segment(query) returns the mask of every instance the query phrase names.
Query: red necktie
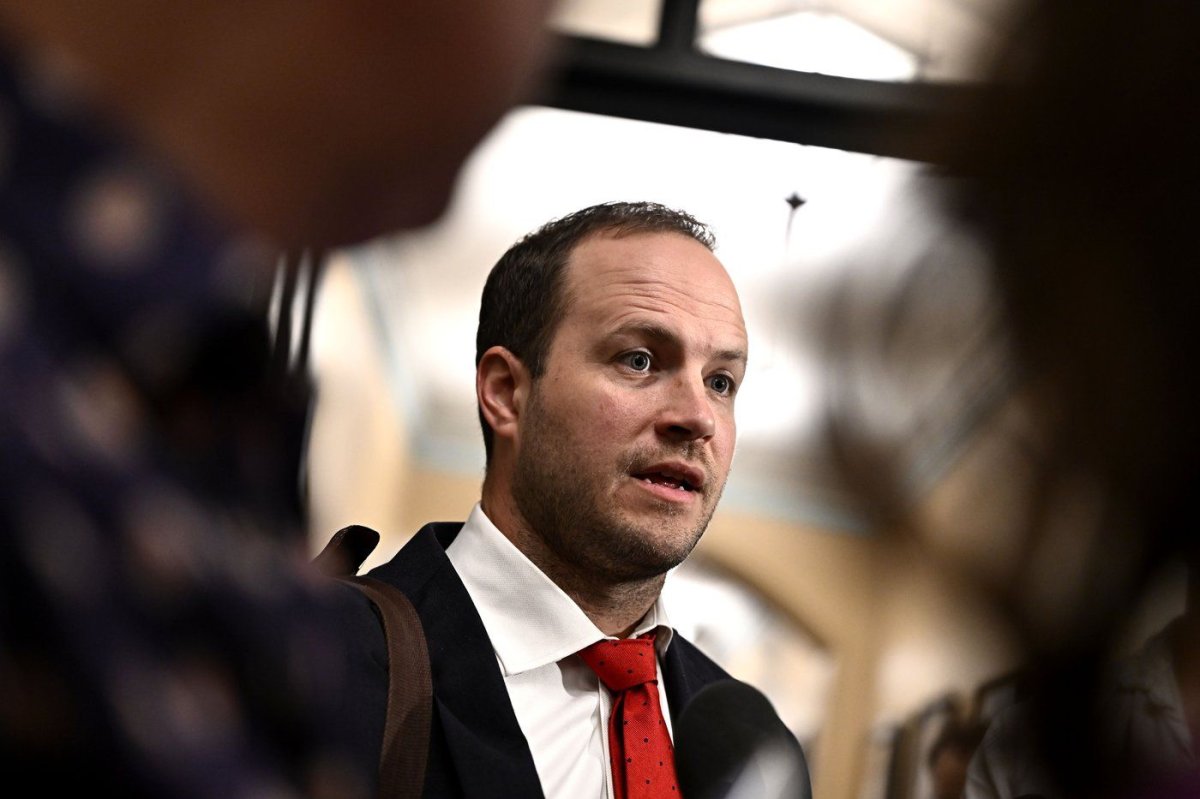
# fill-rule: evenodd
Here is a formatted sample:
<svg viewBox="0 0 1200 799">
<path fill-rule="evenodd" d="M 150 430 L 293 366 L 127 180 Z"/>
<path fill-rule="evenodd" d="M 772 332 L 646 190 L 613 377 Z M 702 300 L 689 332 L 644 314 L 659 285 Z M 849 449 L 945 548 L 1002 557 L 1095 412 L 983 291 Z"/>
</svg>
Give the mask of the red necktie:
<svg viewBox="0 0 1200 799">
<path fill-rule="evenodd" d="M 613 695 L 613 705 L 609 723 L 609 745 L 615 797 L 619 799 L 658 799 L 662 797 L 679 797 L 671 742 L 659 701 L 654 632 L 637 638 L 600 641 L 582 650 L 580 656 Z"/>
</svg>

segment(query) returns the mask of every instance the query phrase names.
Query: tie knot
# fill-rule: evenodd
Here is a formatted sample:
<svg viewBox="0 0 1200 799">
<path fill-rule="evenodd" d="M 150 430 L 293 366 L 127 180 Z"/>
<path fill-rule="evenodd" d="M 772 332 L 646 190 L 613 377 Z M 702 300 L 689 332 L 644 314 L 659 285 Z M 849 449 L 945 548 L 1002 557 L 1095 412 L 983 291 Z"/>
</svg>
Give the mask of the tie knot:
<svg viewBox="0 0 1200 799">
<path fill-rule="evenodd" d="M 657 679 L 657 671 L 653 632 L 636 638 L 619 640 L 602 640 L 580 651 L 579 655 L 610 691 L 617 693 Z"/>
</svg>

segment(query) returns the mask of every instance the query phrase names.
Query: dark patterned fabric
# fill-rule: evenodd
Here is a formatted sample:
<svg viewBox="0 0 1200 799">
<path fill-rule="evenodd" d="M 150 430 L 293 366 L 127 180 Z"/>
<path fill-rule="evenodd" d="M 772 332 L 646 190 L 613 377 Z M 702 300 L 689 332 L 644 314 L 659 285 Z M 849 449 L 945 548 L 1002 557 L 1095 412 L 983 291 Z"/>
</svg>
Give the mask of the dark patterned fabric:
<svg viewBox="0 0 1200 799">
<path fill-rule="evenodd" d="M 356 796 L 365 782 L 335 730 L 343 646 L 329 589 L 307 570 L 298 511 L 297 467 L 307 402 L 303 388 L 270 375 L 262 291 L 273 255 L 264 245 L 232 237 L 202 214 L 162 166 L 124 146 L 84 109 L 52 63 L 29 69 L 0 56 L 0 757 L 7 780 L 26 775 L 49 796 L 69 788 L 171 797 Z"/>
</svg>

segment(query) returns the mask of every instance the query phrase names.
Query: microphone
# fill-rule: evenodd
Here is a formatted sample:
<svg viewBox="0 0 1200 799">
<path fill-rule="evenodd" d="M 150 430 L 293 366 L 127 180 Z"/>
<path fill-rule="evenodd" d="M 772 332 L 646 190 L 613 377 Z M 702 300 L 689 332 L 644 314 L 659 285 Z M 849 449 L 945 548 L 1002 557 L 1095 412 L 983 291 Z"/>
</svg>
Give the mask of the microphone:
<svg viewBox="0 0 1200 799">
<path fill-rule="evenodd" d="M 704 687 L 683 710 L 675 731 L 675 756 L 682 797 L 695 799 L 811 799 L 811 786 L 807 764 L 800 744 L 778 717 L 767 698 L 751 686 L 735 680 L 722 680 Z"/>
</svg>

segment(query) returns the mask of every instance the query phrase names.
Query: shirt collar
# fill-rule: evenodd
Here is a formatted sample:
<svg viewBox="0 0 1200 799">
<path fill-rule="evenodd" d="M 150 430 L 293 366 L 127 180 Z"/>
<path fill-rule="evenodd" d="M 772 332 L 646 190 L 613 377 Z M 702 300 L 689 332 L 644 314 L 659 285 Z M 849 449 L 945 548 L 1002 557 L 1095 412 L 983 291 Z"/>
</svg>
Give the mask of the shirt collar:
<svg viewBox="0 0 1200 799">
<path fill-rule="evenodd" d="M 447 555 L 471 597 L 491 640 L 504 675 L 509 676 L 559 661 L 606 637 L 569 596 L 565 593 L 496 528 L 477 502 L 460 532 L 447 549 Z M 656 630 L 656 649 L 661 657 L 674 635 L 661 595 L 635 628 L 634 635 Z"/>
</svg>

